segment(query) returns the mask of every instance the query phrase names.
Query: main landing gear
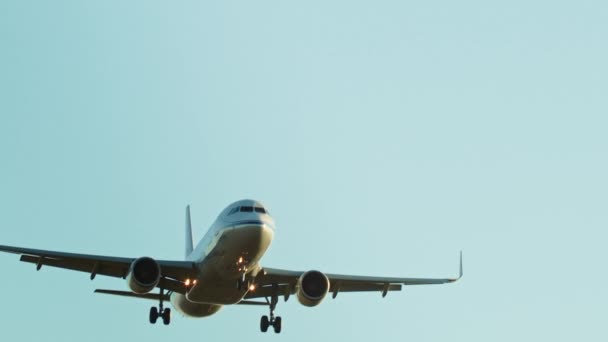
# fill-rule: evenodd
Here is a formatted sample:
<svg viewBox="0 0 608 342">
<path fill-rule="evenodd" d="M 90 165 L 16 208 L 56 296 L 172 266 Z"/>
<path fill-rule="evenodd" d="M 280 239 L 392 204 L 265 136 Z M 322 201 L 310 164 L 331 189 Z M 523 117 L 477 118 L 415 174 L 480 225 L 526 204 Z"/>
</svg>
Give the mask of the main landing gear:
<svg viewBox="0 0 608 342">
<path fill-rule="evenodd" d="M 171 318 L 171 309 L 167 308 L 163 309 L 164 294 L 164 290 L 160 288 L 160 300 L 159 307 L 151 307 L 149 315 L 149 320 L 151 324 L 155 324 L 160 316 L 162 319 L 164 325 L 169 325 Z"/>
<path fill-rule="evenodd" d="M 282 318 L 278 316 L 276 318 L 274 315 L 274 311 L 278 302 L 278 296 L 273 296 L 269 302 L 270 312 L 270 317 L 265 315 L 261 318 L 260 324 L 260 328 L 263 333 L 267 332 L 270 325 L 274 328 L 274 332 L 278 334 L 282 331 Z M 268 297 L 266 300 L 268 301 Z"/>
</svg>

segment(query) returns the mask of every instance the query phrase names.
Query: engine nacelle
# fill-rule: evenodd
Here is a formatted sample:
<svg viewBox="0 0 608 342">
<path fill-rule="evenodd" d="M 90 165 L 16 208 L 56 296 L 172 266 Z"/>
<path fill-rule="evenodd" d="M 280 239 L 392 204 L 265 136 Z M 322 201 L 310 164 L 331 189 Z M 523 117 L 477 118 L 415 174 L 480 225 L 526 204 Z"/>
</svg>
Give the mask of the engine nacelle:
<svg viewBox="0 0 608 342">
<path fill-rule="evenodd" d="M 321 271 L 309 271 L 301 275 L 301 276 L 298 280 L 296 293 L 298 301 L 305 306 L 312 307 L 320 304 L 329 291 L 330 287 L 329 279 Z"/>
<path fill-rule="evenodd" d="M 129 287 L 135 294 L 144 294 L 153 290 L 159 283 L 161 276 L 161 269 L 159 264 L 153 259 L 149 257 L 142 257 L 137 259 L 131 264 L 128 275 L 126 279 Z"/>
</svg>

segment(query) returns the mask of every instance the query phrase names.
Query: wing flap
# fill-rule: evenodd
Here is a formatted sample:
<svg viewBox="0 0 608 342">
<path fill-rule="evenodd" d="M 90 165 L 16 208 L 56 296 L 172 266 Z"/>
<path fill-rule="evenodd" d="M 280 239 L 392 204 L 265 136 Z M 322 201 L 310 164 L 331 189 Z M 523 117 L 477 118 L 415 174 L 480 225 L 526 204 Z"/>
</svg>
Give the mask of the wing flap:
<svg viewBox="0 0 608 342">
<path fill-rule="evenodd" d="M 405 278 L 383 277 L 354 276 L 348 275 L 330 274 L 326 274 L 330 281 L 335 281 L 345 283 L 345 284 L 349 283 L 354 284 L 360 283 L 384 284 L 388 283 L 391 284 L 414 285 L 423 285 L 442 284 L 447 283 L 453 281 L 453 279 L 447 278 Z"/>
<path fill-rule="evenodd" d="M 364 284 L 360 283 L 356 284 L 341 284 L 337 282 L 331 285 L 330 292 L 383 292 L 384 290 L 389 291 L 402 291 L 402 285 L 398 284 Z"/>
</svg>

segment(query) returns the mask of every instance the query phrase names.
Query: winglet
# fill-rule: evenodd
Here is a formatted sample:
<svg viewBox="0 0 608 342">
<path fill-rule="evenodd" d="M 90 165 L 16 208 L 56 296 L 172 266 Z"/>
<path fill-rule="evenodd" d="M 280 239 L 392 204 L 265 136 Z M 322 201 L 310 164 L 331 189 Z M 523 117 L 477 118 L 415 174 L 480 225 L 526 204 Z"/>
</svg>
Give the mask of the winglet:
<svg viewBox="0 0 608 342">
<path fill-rule="evenodd" d="M 460 251 L 460 259 L 459 274 L 458 278 L 450 279 L 450 282 L 454 282 L 462 278 L 463 274 L 463 262 L 462 251 Z"/>
<path fill-rule="evenodd" d="M 191 224 L 190 206 L 189 204 L 186 208 L 185 237 L 185 256 L 186 258 L 192 253 L 193 249 L 192 229 Z"/>
<path fill-rule="evenodd" d="M 462 278 L 463 274 L 463 260 L 462 262 L 463 256 L 462 256 L 463 254 L 461 250 L 460 252 L 460 264 L 459 275 L 459 279 Z"/>
</svg>

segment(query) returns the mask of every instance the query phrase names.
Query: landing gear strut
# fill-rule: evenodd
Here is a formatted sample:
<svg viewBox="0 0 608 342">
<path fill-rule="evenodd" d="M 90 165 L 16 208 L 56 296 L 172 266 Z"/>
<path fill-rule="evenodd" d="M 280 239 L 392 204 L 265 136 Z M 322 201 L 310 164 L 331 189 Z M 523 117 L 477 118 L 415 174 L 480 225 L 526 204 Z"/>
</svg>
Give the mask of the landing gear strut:
<svg viewBox="0 0 608 342">
<path fill-rule="evenodd" d="M 274 317 L 274 311 L 278 302 L 278 298 L 276 295 L 271 297 L 270 302 L 269 300 L 270 316 L 263 315 L 261 319 L 260 324 L 260 328 L 263 333 L 268 331 L 269 326 L 273 327 L 276 334 L 280 333 L 282 329 L 282 319 L 280 316 Z M 268 303 L 268 298 L 266 298 L 266 299 Z"/>
<path fill-rule="evenodd" d="M 246 275 L 244 272 L 241 277 L 237 280 L 237 288 L 240 292 L 243 288 L 249 288 L 250 284 L 249 280 L 246 279 Z"/>
<path fill-rule="evenodd" d="M 161 317 L 164 325 L 169 325 L 171 317 L 171 309 L 167 308 L 165 309 L 163 308 L 164 294 L 164 289 L 160 289 L 160 300 L 159 307 L 151 307 L 149 315 L 149 320 L 151 324 L 155 324 L 158 318 Z"/>
</svg>

